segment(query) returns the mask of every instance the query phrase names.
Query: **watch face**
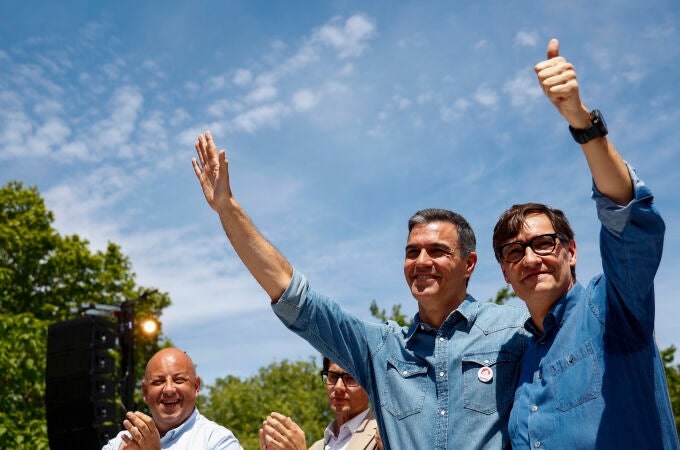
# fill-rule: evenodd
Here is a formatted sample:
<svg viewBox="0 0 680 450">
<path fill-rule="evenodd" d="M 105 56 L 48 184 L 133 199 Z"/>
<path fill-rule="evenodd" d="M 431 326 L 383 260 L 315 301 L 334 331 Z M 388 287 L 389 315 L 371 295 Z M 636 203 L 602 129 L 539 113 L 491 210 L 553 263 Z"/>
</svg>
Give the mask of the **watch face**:
<svg viewBox="0 0 680 450">
<path fill-rule="evenodd" d="M 594 126 L 596 123 L 600 129 L 606 130 L 607 128 L 604 119 L 599 110 L 593 110 L 591 113 L 591 118 Z"/>
<path fill-rule="evenodd" d="M 580 144 L 584 144 L 598 137 L 606 136 L 608 132 L 604 119 L 599 110 L 593 110 L 590 114 L 592 125 L 586 129 L 574 129 L 570 126 L 569 128 L 575 141 Z"/>
<path fill-rule="evenodd" d="M 604 119 L 599 110 L 594 110 L 590 113 L 593 118 L 593 124 L 596 128 L 599 134 L 595 137 L 605 136 L 608 131 Z"/>
</svg>

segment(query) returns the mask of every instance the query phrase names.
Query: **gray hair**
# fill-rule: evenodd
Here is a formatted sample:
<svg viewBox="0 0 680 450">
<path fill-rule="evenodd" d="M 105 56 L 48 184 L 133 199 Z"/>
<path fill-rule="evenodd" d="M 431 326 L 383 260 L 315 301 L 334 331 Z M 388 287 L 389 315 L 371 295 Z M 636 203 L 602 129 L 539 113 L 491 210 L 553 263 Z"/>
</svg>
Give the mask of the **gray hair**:
<svg viewBox="0 0 680 450">
<path fill-rule="evenodd" d="M 433 222 L 449 222 L 456 226 L 458 237 L 459 253 L 463 259 L 476 250 L 476 240 L 474 232 L 465 218 L 458 214 L 449 210 L 434 208 L 427 208 L 416 212 L 408 221 L 408 229 L 410 233 L 415 225 L 420 224 L 427 224 Z"/>
</svg>

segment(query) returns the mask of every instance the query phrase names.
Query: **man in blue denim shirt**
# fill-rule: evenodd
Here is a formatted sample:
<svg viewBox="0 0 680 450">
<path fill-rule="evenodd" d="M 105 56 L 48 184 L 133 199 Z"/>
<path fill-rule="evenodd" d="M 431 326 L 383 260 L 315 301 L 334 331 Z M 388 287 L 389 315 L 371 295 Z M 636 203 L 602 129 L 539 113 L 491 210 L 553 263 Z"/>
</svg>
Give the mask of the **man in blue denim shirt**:
<svg viewBox="0 0 680 450">
<path fill-rule="evenodd" d="M 519 363 L 527 338 L 522 326 L 528 315 L 524 309 L 478 302 L 467 293 L 467 283 L 476 265 L 475 236 L 466 220 L 453 212 L 435 209 L 422 210 L 411 217 L 405 254 L 404 273 L 411 292 L 418 303 L 418 312 L 410 329 L 393 322 L 380 324 L 363 321 L 343 311 L 335 302 L 313 290 L 303 275 L 295 271 L 285 259 L 257 230 L 231 194 L 225 151 L 218 152 L 210 134 L 206 132 L 196 144 L 199 161 L 193 160 L 194 169 L 209 205 L 218 213 L 224 229 L 233 247 L 251 273 L 270 296 L 275 311 L 284 324 L 357 379 L 370 396 L 385 449 L 432 450 L 480 448 L 491 449 L 510 448 L 507 423 L 519 369 Z"/>
<path fill-rule="evenodd" d="M 548 59 L 538 64 L 535 69 L 544 92 L 568 122 L 576 140 L 581 144 L 594 181 L 593 195 L 601 223 L 600 245 L 604 273 L 594 278 L 585 288 L 576 282 L 575 270 L 577 255 L 573 232 L 563 212 L 541 204 L 514 205 L 501 216 L 494 230 L 493 245 L 504 276 L 519 297 L 525 301 L 531 315 L 525 326 L 534 336 L 523 357 L 521 373 L 509 424 L 513 448 L 584 449 L 678 449 L 678 441 L 662 363 L 654 338 L 654 277 L 661 259 L 665 226 L 654 206 L 651 192 L 624 161 L 606 137 L 607 132 L 599 113 L 590 113 L 581 101 L 573 66 L 559 55 L 559 43 L 553 39 L 548 46 Z"/>
</svg>

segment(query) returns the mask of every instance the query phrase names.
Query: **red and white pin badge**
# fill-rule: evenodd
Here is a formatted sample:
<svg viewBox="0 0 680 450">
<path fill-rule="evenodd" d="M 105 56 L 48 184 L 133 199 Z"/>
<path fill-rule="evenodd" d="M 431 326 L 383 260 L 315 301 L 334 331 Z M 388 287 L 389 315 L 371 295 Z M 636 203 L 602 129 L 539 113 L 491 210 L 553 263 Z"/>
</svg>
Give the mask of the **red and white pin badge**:
<svg viewBox="0 0 680 450">
<path fill-rule="evenodd" d="M 484 366 L 479 369 L 477 374 L 478 378 L 481 382 L 487 383 L 491 381 L 493 377 L 493 372 L 491 368 L 486 366 Z"/>
</svg>

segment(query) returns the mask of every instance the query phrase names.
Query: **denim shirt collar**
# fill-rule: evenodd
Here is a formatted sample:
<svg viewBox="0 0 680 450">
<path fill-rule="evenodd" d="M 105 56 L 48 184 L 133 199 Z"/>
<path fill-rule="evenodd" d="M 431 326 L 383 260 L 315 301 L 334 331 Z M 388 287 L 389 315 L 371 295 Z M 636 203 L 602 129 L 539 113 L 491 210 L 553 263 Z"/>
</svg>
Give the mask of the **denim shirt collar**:
<svg viewBox="0 0 680 450">
<path fill-rule="evenodd" d="M 530 316 L 525 323 L 525 329 L 530 332 L 538 343 L 542 343 L 555 334 L 562 326 L 564 322 L 568 317 L 576 302 L 575 298 L 579 298 L 580 293 L 583 291 L 583 287 L 577 282 L 551 309 L 545 317 L 543 323 L 543 332 L 540 331 Z"/>
<path fill-rule="evenodd" d="M 461 319 L 465 319 L 467 327 L 470 327 L 475 321 L 479 312 L 479 304 L 471 295 L 467 294 L 459 306 L 449 314 L 442 324 L 439 330 L 426 323 L 422 322 L 418 313 L 415 314 L 413 323 L 407 332 L 405 338 L 406 344 L 416 332 L 422 332 L 435 335 L 439 333 L 443 335 L 450 335 Z"/>
</svg>

